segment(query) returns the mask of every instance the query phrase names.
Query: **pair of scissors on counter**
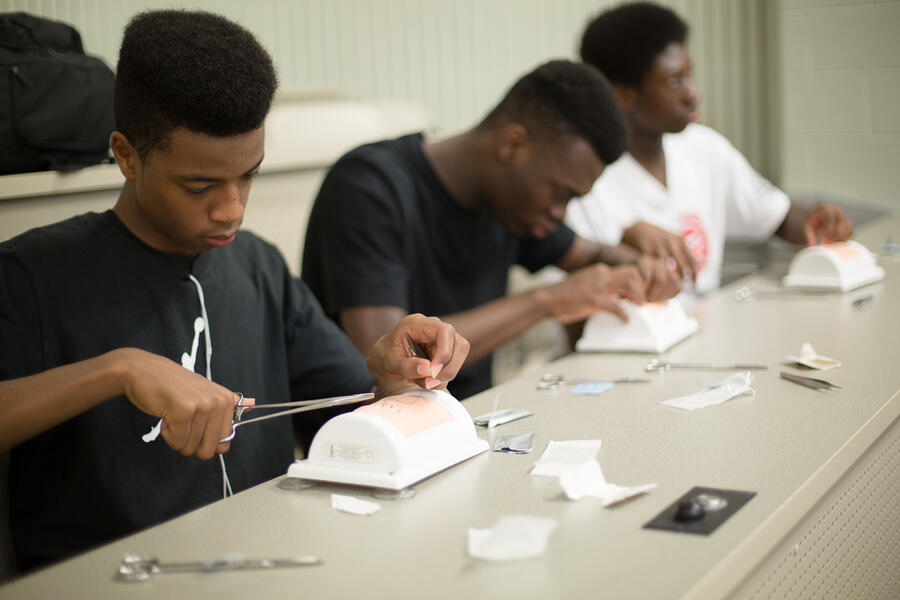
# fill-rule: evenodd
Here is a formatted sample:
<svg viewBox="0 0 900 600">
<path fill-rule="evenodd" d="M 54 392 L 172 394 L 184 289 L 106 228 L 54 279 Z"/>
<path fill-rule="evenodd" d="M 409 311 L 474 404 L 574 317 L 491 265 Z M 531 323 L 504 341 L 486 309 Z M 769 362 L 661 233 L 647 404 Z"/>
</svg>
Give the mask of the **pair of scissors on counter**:
<svg viewBox="0 0 900 600">
<path fill-rule="evenodd" d="M 226 437 L 220 440 L 219 443 L 225 443 L 234 439 L 237 427 L 287 415 L 330 407 L 361 402 L 375 398 L 373 393 L 363 393 L 358 394 L 300 401 L 257 405 L 248 403 L 254 399 L 246 398 L 242 393 L 235 407 L 231 433 Z M 246 411 L 270 409 L 287 408 L 287 410 L 248 419 L 242 419 Z"/>
<path fill-rule="evenodd" d="M 616 384 L 635 383 L 647 383 L 651 381 L 646 378 L 624 377 L 626 378 L 607 379 L 603 378 L 595 379 L 566 379 L 561 375 L 547 373 L 542 375 L 536 386 L 537 390 L 556 390 L 565 385 L 575 385 L 595 381 L 602 381 Z"/>
</svg>

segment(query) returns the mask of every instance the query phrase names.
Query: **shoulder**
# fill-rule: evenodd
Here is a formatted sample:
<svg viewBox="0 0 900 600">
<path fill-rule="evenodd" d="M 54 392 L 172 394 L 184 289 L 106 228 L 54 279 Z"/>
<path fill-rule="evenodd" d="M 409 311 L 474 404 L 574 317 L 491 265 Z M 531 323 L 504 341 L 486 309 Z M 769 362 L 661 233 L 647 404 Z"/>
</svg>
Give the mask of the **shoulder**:
<svg viewBox="0 0 900 600">
<path fill-rule="evenodd" d="M 710 127 L 699 123 L 690 123 L 682 132 L 675 134 L 669 134 L 666 136 L 668 144 L 687 150 L 714 152 L 719 151 L 736 152 L 735 148 L 729 140 L 722 134 Z"/>
<path fill-rule="evenodd" d="M 406 135 L 395 139 L 378 141 L 360 146 L 348 152 L 339 159 L 331 169 L 330 173 L 341 173 L 348 170 L 356 170 L 368 168 L 387 172 L 407 170 L 416 157 L 422 153 L 421 146 L 422 135 L 418 133 Z"/>
<path fill-rule="evenodd" d="M 241 229 L 237 234 L 233 243 L 226 248 L 227 252 L 233 259 L 245 264 L 249 267 L 258 268 L 262 267 L 280 272 L 287 267 L 282 255 L 275 245 L 263 239 L 253 232 Z M 211 250 L 215 252 L 220 250 Z"/>
<path fill-rule="evenodd" d="M 82 256 L 86 248 L 106 233 L 113 225 L 111 221 L 111 210 L 104 213 L 88 213 L 70 218 L 53 224 L 34 228 L 0 244 L 5 254 L 15 255 L 24 261 L 31 260 L 41 260 L 42 257 L 51 256 L 58 260 L 63 259 L 67 256 L 76 259 Z"/>
</svg>

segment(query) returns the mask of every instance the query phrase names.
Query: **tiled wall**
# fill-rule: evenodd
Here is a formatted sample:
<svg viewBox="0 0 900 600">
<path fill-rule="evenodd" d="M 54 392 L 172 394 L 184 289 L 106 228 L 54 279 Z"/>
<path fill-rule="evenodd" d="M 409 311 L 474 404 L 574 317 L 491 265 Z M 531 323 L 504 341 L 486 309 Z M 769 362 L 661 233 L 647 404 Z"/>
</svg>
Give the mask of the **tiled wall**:
<svg viewBox="0 0 900 600">
<path fill-rule="evenodd" d="M 824 0 L 781 0 L 783 87 L 783 185 L 787 190 L 824 191 L 900 205 L 900 48 L 900 1 Z"/>
</svg>

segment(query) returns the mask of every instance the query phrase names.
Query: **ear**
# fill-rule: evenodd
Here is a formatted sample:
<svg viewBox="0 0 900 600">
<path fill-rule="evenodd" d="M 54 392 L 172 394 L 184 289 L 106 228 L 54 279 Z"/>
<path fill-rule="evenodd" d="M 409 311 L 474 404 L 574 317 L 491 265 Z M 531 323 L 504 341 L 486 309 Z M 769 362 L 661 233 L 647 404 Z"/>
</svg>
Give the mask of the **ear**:
<svg viewBox="0 0 900 600">
<path fill-rule="evenodd" d="M 122 132 L 114 131 L 110 137 L 109 144 L 115 159 L 122 173 L 127 179 L 131 180 L 135 179 L 137 175 L 137 171 L 141 161 L 136 151 Z"/>
<path fill-rule="evenodd" d="M 632 112 L 634 106 L 638 95 L 637 89 L 633 87 L 619 84 L 613 84 L 613 89 L 616 95 L 618 101 L 624 112 Z"/>
<path fill-rule="evenodd" d="M 510 123 L 505 125 L 500 129 L 497 150 L 497 155 L 501 162 L 506 163 L 520 161 L 527 157 L 531 153 L 530 142 L 530 138 L 527 130 L 524 125 L 517 123 Z"/>
</svg>

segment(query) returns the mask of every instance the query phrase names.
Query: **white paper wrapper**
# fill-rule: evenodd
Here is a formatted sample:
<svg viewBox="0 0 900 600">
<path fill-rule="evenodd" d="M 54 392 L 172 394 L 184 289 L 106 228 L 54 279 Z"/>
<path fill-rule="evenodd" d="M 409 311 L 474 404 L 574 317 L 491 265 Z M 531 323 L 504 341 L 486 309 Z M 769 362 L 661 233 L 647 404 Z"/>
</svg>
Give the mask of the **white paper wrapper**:
<svg viewBox="0 0 900 600">
<path fill-rule="evenodd" d="M 601 446 L 601 440 L 569 440 L 567 441 L 550 441 L 545 451 L 532 470 L 532 475 L 551 476 L 557 477 L 574 466 L 594 460 Z"/>
<path fill-rule="evenodd" d="M 655 488 L 658 484 L 654 483 L 628 487 L 606 482 L 599 464 L 595 459 L 573 467 L 562 474 L 559 478 L 559 484 L 567 498 L 571 500 L 579 500 L 587 496 L 597 498 L 606 507 L 647 492 Z"/>
<path fill-rule="evenodd" d="M 732 374 L 733 375 L 694 394 L 670 399 L 659 403 L 663 405 L 684 410 L 692 411 L 701 408 L 716 405 L 743 394 L 755 394 L 755 390 L 751 386 L 753 378 L 749 371 Z"/>
<path fill-rule="evenodd" d="M 525 515 L 508 515 L 500 518 L 491 528 L 485 529 L 469 528 L 468 533 L 468 554 L 473 557 L 493 561 L 509 561 L 529 559 L 540 555 L 545 551 L 549 537 L 558 525 L 557 521 L 548 518 Z"/>
<path fill-rule="evenodd" d="M 332 507 L 336 510 L 352 514 L 361 515 L 371 515 L 377 512 L 381 509 L 381 505 L 377 503 L 356 498 L 352 496 L 333 494 L 331 496 Z"/>
</svg>

